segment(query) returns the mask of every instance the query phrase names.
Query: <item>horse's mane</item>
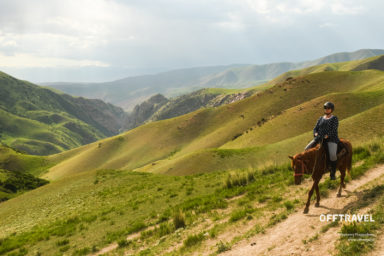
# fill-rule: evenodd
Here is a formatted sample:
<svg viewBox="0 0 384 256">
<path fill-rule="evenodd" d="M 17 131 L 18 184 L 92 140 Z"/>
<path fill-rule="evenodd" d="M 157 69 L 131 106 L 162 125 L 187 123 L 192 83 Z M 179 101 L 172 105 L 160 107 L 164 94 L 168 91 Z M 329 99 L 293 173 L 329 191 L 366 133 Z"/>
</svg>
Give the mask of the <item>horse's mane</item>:
<svg viewBox="0 0 384 256">
<path fill-rule="evenodd" d="M 317 146 L 306 151 L 299 153 L 294 156 L 294 159 L 306 160 L 307 159 L 313 159 L 315 155 L 317 150 L 319 149 L 319 145 L 317 145 Z"/>
</svg>

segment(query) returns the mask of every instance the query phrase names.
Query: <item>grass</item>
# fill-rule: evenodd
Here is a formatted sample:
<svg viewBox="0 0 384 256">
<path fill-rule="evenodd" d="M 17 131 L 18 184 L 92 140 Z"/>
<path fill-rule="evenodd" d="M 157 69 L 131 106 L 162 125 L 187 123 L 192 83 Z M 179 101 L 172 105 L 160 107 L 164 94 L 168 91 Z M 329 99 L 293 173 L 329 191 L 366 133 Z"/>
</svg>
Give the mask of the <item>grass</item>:
<svg viewBox="0 0 384 256">
<path fill-rule="evenodd" d="M 4 204 L 0 209 L 0 217 L 5 220 L 2 232 L 3 241 L 0 247 L 3 252 L 10 252 L 15 249 L 23 246 L 29 250 L 37 247 L 42 248 L 48 252 L 55 253 L 65 248 L 66 252 L 78 254 L 85 248 L 92 248 L 96 243 L 99 248 L 114 241 L 121 241 L 130 234 L 140 232 L 142 237 L 149 241 L 171 237 L 177 234 L 176 230 L 181 227 L 188 229 L 198 220 L 199 216 L 208 214 L 219 209 L 226 209 L 228 205 L 228 199 L 245 194 L 256 201 L 258 196 L 264 195 L 272 180 L 280 184 L 287 184 L 292 172 L 286 167 L 275 167 L 263 172 L 259 170 L 254 171 L 252 180 L 244 186 L 224 187 L 228 172 L 221 172 L 181 177 L 175 177 L 126 171 L 107 170 L 84 173 L 70 179 L 53 182 L 31 193 L 22 195 Z M 193 186 L 193 191 L 189 196 L 175 197 L 169 202 L 169 192 L 181 190 Z M 246 207 L 235 216 L 233 222 L 243 218 L 242 214 L 253 215 L 255 210 Z M 60 195 L 60 200 L 56 201 L 56 195 L 65 188 L 66 193 Z M 30 214 L 14 214 L 22 211 L 25 206 Z M 33 214 L 34 211 L 47 212 L 39 217 Z M 245 175 L 250 177 L 249 170 L 238 170 Z M 282 202 L 270 202 L 270 207 L 275 207 Z M 14 221 L 24 224 L 18 228 L 13 226 Z M 185 243 L 188 248 L 193 242 L 196 237 Z M 150 226 L 155 225 L 159 223 L 152 231 L 145 229 Z M 130 243 L 125 246 L 130 249 L 135 243 Z M 67 219 L 58 217 L 66 215 L 72 216 Z M 281 186 L 275 186 L 276 190 L 280 191 Z M 104 229 L 103 233 L 95 231 Z M 213 179 L 220 182 L 212 183 Z M 28 200 L 28 206 L 23 203 Z M 97 178 L 98 182 L 94 183 Z"/>
<path fill-rule="evenodd" d="M 249 214 L 253 213 L 255 210 L 250 207 L 242 209 L 238 209 L 233 212 L 232 212 L 231 216 L 229 220 L 231 222 L 235 222 L 245 217 Z"/>
<path fill-rule="evenodd" d="M 116 134 L 121 126 L 116 120 L 123 119 L 123 112 L 121 109 L 105 103 L 101 101 L 91 100 L 73 97 L 65 94 L 60 94 L 53 91 L 30 83 L 25 81 L 18 80 L 1 72 L 0 81 L 0 141 L 8 145 L 31 154 L 38 155 L 47 155 L 59 152 L 73 148 Z"/>
<path fill-rule="evenodd" d="M 116 242 L 125 250 L 137 250 L 140 246 L 134 241 L 127 241 L 125 237 L 136 232 L 147 244 L 152 246 L 151 253 L 157 254 L 163 251 L 176 241 L 185 241 L 184 245 L 175 251 L 176 254 L 187 254 L 203 246 L 205 239 L 215 239 L 221 233 L 238 225 L 243 225 L 251 220 L 257 220 L 268 213 L 272 216 L 265 222 L 261 222 L 243 236 L 258 233 L 283 220 L 300 205 L 300 201 L 291 197 L 290 192 L 295 188 L 289 163 L 281 166 L 273 166 L 260 169 L 246 169 L 229 172 L 225 171 L 178 177 L 118 170 L 102 170 L 81 173 L 75 176 L 56 181 L 6 202 L 0 204 L 0 217 L 3 221 L 1 233 L 2 241 L 0 247 L 2 253 L 16 252 L 18 248 L 25 248 L 29 252 L 39 248 L 51 254 L 65 251 L 70 254 L 79 254 L 92 251 L 92 247 L 102 248 L 109 243 Z M 362 161 L 373 164 L 361 170 L 361 174 L 380 160 L 378 156 L 383 150 L 381 137 L 355 148 L 354 164 Z M 204 232 L 203 236 L 194 229 L 203 218 L 210 218 L 215 221 L 227 219 Z M 227 243 L 228 247 L 239 240 L 242 236 Z M 170 198 L 170 194 L 183 194 L 183 197 L 177 196 Z M 15 226 L 14 222 L 22 225 Z"/>
<path fill-rule="evenodd" d="M 337 221 L 333 221 L 323 226 L 320 231 L 322 233 L 326 233 L 330 228 L 335 227 L 339 225 L 339 222 Z"/>
<path fill-rule="evenodd" d="M 346 255 L 362 255 L 374 249 L 375 245 L 375 238 L 384 227 L 384 185 L 379 185 L 364 194 L 363 203 L 351 210 L 357 210 L 370 204 L 365 201 L 369 198 L 372 204 L 372 198 L 374 198 L 373 202 L 376 202 L 376 206 L 369 212 L 372 216 L 375 222 L 364 222 L 345 224 L 341 227 L 341 236 L 337 245 L 338 253 L 337 255 L 343 256 Z M 351 239 L 351 235 L 353 235 Z"/>
<path fill-rule="evenodd" d="M 175 227 L 175 229 L 184 228 L 186 225 L 185 221 L 185 217 L 181 210 L 177 211 L 174 215 L 173 219 L 173 223 Z"/>
<path fill-rule="evenodd" d="M 48 170 L 53 164 L 48 161 L 43 157 L 37 156 L 32 156 L 24 154 L 4 145 L 0 145 L 0 202 L 8 200 L 25 192 L 42 186 L 48 183 L 48 181 L 37 177 L 36 176 Z"/>
<path fill-rule="evenodd" d="M 205 233 L 198 233 L 200 234 L 192 235 L 188 236 L 186 240 L 183 243 L 184 247 L 191 247 L 200 243 L 205 239 L 204 234 Z"/>
<path fill-rule="evenodd" d="M 219 254 L 223 252 L 227 251 L 231 249 L 231 247 L 229 243 L 225 243 L 221 241 L 217 244 L 217 253 Z"/>
</svg>

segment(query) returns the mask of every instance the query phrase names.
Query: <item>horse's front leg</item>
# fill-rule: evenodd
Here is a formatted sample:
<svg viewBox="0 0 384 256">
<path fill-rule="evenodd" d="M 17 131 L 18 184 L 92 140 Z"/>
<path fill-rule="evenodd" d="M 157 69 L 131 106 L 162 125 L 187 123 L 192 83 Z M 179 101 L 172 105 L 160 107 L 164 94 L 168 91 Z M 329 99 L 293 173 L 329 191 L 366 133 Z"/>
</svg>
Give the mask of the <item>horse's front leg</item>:
<svg viewBox="0 0 384 256">
<path fill-rule="evenodd" d="M 308 194 L 308 198 L 305 209 L 304 209 L 303 213 L 305 214 L 309 212 L 310 201 L 313 194 L 313 192 L 316 186 L 317 183 L 318 185 L 318 181 L 314 180 L 314 182 L 311 189 L 310 190 Z"/>
<path fill-rule="evenodd" d="M 341 171 L 340 180 L 340 185 L 337 195 L 337 197 L 341 197 L 342 188 L 345 188 L 344 177 L 345 179 L 346 170 L 341 170 L 340 173 Z"/>
</svg>

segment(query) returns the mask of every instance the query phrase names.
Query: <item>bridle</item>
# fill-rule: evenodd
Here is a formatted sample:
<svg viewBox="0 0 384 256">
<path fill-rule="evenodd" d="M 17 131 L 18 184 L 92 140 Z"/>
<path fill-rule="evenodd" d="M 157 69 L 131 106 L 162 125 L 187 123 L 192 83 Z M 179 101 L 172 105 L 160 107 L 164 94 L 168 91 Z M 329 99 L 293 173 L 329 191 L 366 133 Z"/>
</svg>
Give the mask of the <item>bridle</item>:
<svg viewBox="0 0 384 256">
<path fill-rule="evenodd" d="M 300 162 L 301 164 L 302 169 L 301 167 L 301 173 L 296 173 L 296 172 L 295 170 L 294 176 L 303 176 L 304 174 L 308 169 L 303 160 L 297 159 L 296 161 Z"/>
<path fill-rule="evenodd" d="M 303 176 L 308 170 L 308 168 L 304 162 L 305 161 L 300 159 L 296 159 L 294 160 L 300 163 L 301 163 L 301 172 L 297 173 L 296 174 L 296 169 L 293 170 L 295 171 L 294 174 L 295 178 L 297 176 Z M 320 146 L 317 150 L 318 152 L 323 146 L 323 140 L 325 139 L 321 138 L 321 141 L 319 142 Z M 318 155 L 316 154 L 315 162 L 314 167 L 315 168 L 318 158 Z"/>
</svg>

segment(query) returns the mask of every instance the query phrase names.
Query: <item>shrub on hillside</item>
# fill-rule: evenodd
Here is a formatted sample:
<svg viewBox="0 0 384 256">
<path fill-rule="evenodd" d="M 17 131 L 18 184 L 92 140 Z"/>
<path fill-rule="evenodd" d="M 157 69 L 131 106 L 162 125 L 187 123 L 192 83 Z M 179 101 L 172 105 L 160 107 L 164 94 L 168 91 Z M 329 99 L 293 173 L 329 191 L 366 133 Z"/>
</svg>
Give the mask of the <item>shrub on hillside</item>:
<svg viewBox="0 0 384 256">
<path fill-rule="evenodd" d="M 190 247 L 195 245 L 198 244 L 204 240 L 204 234 L 202 233 L 200 233 L 196 235 L 190 235 L 185 241 L 184 239 L 184 243 L 183 243 L 185 247 Z"/>
<path fill-rule="evenodd" d="M 185 221 L 185 217 L 181 210 L 180 210 L 176 212 L 173 217 L 173 221 L 175 228 L 175 229 L 184 228 L 186 226 Z"/>
</svg>

